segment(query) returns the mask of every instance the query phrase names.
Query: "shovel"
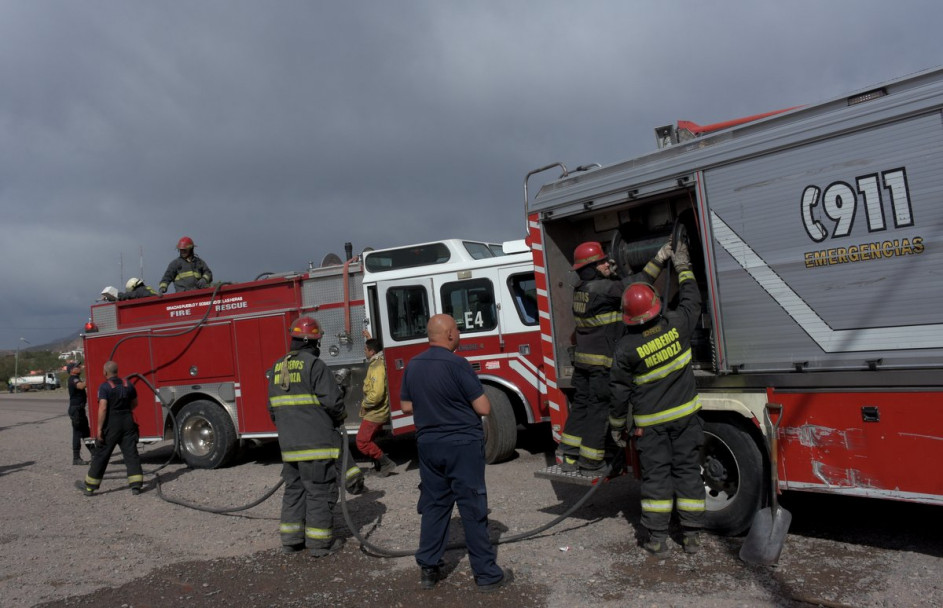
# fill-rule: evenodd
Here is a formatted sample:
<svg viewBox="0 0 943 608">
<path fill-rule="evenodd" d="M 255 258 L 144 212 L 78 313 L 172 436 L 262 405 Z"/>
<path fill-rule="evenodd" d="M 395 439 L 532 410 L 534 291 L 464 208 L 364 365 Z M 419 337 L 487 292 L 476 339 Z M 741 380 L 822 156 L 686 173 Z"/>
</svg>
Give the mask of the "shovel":
<svg viewBox="0 0 943 608">
<path fill-rule="evenodd" d="M 767 404 L 764 412 L 769 441 L 771 476 L 771 497 L 770 506 L 760 510 L 755 514 L 752 525 L 739 553 L 740 559 L 750 564 L 759 565 L 772 565 L 778 562 L 792 518 L 792 514 L 779 506 L 777 497 L 778 491 L 778 432 L 782 409 L 781 404 Z M 772 420 L 770 411 L 776 411 L 776 421 Z"/>
</svg>

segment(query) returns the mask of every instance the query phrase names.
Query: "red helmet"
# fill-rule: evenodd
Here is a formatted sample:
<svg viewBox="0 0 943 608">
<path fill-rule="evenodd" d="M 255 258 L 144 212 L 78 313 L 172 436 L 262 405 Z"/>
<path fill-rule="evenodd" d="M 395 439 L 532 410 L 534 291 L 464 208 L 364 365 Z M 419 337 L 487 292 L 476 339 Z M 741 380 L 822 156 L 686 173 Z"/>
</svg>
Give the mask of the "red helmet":
<svg viewBox="0 0 943 608">
<path fill-rule="evenodd" d="M 319 340 L 323 335 L 320 325 L 316 319 L 308 316 L 301 316 L 292 323 L 289 334 L 289 338 L 294 338 L 314 340 Z"/>
<path fill-rule="evenodd" d="M 577 270 L 591 263 L 606 259 L 600 242 L 584 242 L 576 247 L 574 254 L 573 270 Z"/>
<path fill-rule="evenodd" d="M 652 286 L 646 283 L 632 283 L 625 290 L 622 297 L 623 320 L 626 325 L 641 325 L 656 317 L 661 311 L 662 304 L 660 299 Z"/>
<path fill-rule="evenodd" d="M 193 240 L 187 236 L 183 236 L 178 242 L 176 247 L 178 250 L 187 249 L 193 249 L 195 246 Z"/>
</svg>

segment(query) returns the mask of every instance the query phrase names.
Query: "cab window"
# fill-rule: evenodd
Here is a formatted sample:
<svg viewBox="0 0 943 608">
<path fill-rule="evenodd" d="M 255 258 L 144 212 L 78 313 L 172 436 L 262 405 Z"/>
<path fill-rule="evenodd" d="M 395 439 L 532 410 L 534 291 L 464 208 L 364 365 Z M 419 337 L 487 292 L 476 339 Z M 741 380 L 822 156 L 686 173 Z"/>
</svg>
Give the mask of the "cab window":
<svg viewBox="0 0 943 608">
<path fill-rule="evenodd" d="M 537 326 L 539 321 L 538 313 L 536 284 L 534 274 L 532 272 L 513 275 L 508 278 L 508 287 L 511 294 L 519 317 L 524 324 L 530 326 Z"/>
<path fill-rule="evenodd" d="M 421 286 L 390 287 L 386 294 L 386 300 L 390 333 L 393 340 L 400 341 L 425 338 L 427 334 L 426 328 L 430 315 L 427 291 Z"/>
<path fill-rule="evenodd" d="M 496 257 L 496 255 L 492 248 L 487 244 L 478 242 L 464 241 L 463 243 L 466 250 L 473 259 L 477 260 Z"/>
<path fill-rule="evenodd" d="M 443 305 L 443 312 L 452 316 L 461 332 L 466 333 L 493 330 L 497 325 L 497 308 L 495 302 L 493 285 L 489 279 L 472 279 L 463 281 L 447 283 L 441 287 L 441 294 Z"/>
</svg>

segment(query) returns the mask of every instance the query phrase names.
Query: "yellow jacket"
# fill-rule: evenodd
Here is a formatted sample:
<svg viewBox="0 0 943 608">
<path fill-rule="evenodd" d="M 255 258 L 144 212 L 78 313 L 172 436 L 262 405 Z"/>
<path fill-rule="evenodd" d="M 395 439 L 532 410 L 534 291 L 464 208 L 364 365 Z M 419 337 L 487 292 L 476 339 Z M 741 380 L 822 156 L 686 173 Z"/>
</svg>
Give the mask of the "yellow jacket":
<svg viewBox="0 0 943 608">
<path fill-rule="evenodd" d="M 371 358 L 363 386 L 364 397 L 360 411 L 360 417 L 368 421 L 376 423 L 386 423 L 390 417 L 389 397 L 386 383 L 385 366 L 382 350 Z"/>
</svg>

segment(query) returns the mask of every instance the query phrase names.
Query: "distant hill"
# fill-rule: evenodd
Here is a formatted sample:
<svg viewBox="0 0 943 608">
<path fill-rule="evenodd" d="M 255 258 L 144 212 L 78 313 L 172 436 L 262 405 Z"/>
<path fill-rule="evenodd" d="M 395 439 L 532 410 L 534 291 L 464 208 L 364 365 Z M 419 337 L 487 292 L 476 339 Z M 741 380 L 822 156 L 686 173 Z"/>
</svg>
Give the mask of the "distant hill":
<svg viewBox="0 0 943 608">
<path fill-rule="evenodd" d="M 31 345 L 20 349 L 20 351 L 41 351 L 64 352 L 78 349 L 82 347 L 81 331 L 77 331 L 67 336 L 44 344 L 36 345 Z M 6 349 L 8 350 L 0 350 L 0 354 L 14 354 L 14 350 Z"/>
<path fill-rule="evenodd" d="M 77 331 L 70 335 L 60 339 L 40 346 L 35 349 L 40 350 L 47 350 L 57 352 L 63 352 L 78 349 L 82 347 L 82 340 L 80 331 Z"/>
</svg>

